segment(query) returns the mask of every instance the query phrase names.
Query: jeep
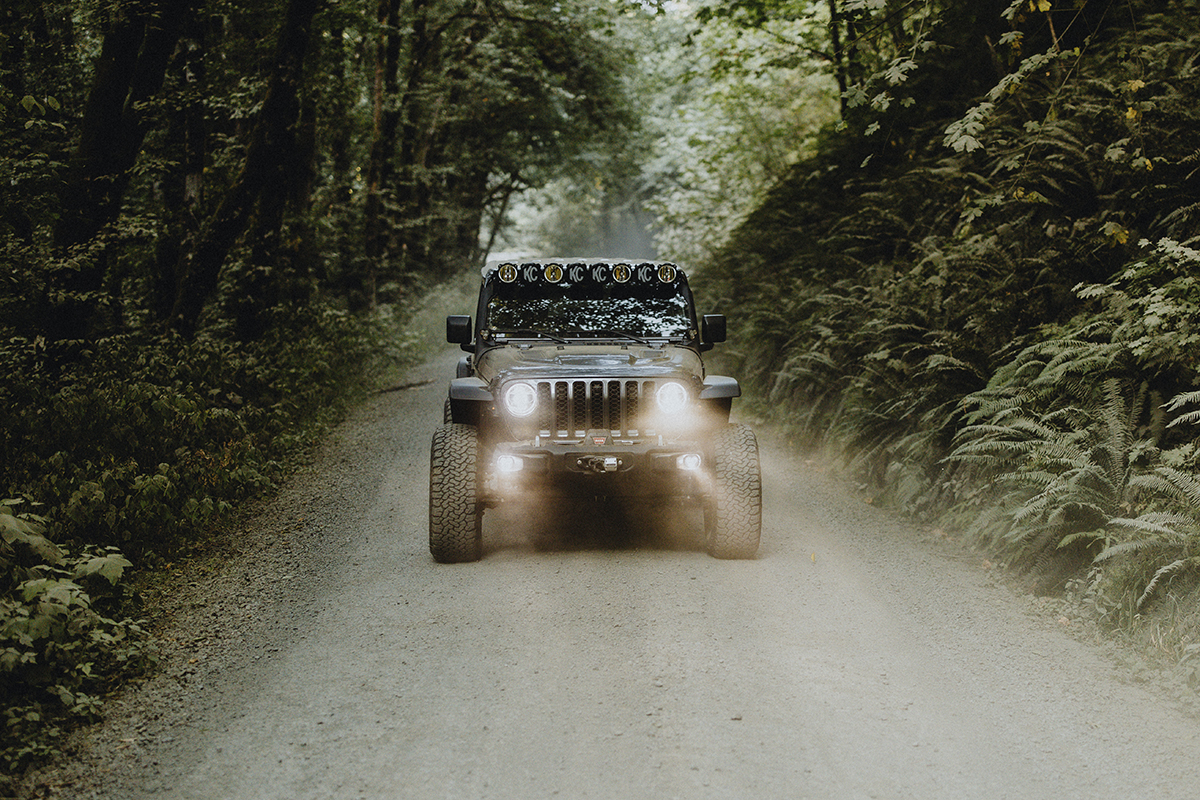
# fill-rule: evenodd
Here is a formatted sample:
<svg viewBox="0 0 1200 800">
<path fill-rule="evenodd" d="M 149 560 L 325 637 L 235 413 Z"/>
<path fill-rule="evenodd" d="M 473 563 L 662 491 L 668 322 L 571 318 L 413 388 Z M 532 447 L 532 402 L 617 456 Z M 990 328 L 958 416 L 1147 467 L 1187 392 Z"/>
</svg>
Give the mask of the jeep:
<svg viewBox="0 0 1200 800">
<path fill-rule="evenodd" d="M 751 427 L 729 421 L 732 402 L 741 392 L 736 379 L 706 374 L 702 354 L 726 338 L 726 318 L 718 313 L 698 317 L 686 276 L 675 264 L 659 261 L 638 262 L 606 259 L 554 259 L 495 262 L 484 267 L 475 318 L 454 314 L 446 319 L 446 339 L 470 354 L 460 359 L 431 448 L 429 512 L 430 551 L 442 563 L 476 561 L 482 555 L 482 521 L 485 510 L 516 499 L 597 498 L 699 505 L 703 509 L 705 550 L 716 558 L 753 558 L 758 549 L 761 526 L 761 481 L 757 441 Z"/>
</svg>

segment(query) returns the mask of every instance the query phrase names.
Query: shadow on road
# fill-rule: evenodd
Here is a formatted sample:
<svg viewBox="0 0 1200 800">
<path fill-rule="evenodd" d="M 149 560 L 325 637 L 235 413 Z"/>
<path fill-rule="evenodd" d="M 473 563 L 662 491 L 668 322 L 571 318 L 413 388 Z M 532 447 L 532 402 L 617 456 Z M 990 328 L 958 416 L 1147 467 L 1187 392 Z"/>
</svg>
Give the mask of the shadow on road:
<svg viewBox="0 0 1200 800">
<path fill-rule="evenodd" d="M 484 516 L 483 542 L 485 554 L 514 549 L 530 549 L 542 552 L 571 552 L 597 550 L 627 550 L 646 549 L 688 551 L 703 549 L 703 515 L 698 506 L 670 506 L 605 499 L 576 500 L 556 498 L 536 503 L 508 503 L 501 507 L 488 509 Z"/>
</svg>

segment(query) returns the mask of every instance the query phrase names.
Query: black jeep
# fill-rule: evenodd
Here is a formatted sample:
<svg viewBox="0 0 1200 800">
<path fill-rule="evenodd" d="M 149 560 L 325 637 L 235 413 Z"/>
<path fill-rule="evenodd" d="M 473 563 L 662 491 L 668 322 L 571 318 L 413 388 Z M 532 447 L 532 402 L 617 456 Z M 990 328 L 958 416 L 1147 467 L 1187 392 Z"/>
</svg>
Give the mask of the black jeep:
<svg viewBox="0 0 1200 800">
<path fill-rule="evenodd" d="M 752 558 L 758 549 L 761 525 L 761 480 L 756 436 L 748 426 L 728 422 L 733 398 L 741 395 L 736 379 L 706 374 L 701 354 L 726 338 L 725 316 L 704 314 L 698 326 L 693 297 L 683 271 L 671 263 L 568 259 L 490 263 L 484 270 L 474 326 L 468 315 L 447 317 L 447 340 L 471 354 L 460 360 L 431 449 L 429 549 L 439 563 L 479 560 L 483 511 L 511 499 L 568 497 L 633 498 L 658 502 L 691 502 L 703 505 L 706 550 L 717 558 Z"/>
</svg>

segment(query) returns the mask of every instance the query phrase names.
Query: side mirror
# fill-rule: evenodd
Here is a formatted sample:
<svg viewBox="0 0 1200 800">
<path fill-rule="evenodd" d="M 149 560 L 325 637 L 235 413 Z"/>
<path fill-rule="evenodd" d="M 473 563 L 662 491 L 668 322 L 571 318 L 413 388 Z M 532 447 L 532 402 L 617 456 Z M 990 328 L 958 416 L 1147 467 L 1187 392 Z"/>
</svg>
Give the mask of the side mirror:
<svg viewBox="0 0 1200 800">
<path fill-rule="evenodd" d="M 446 338 L 449 343 L 464 345 L 469 345 L 472 341 L 472 328 L 471 317 L 466 315 L 449 315 L 446 320 Z"/>
<path fill-rule="evenodd" d="M 727 335 L 727 329 L 726 316 L 719 314 L 707 314 L 702 316 L 701 324 L 702 342 L 705 349 L 709 349 L 713 344 L 726 341 Z"/>
</svg>

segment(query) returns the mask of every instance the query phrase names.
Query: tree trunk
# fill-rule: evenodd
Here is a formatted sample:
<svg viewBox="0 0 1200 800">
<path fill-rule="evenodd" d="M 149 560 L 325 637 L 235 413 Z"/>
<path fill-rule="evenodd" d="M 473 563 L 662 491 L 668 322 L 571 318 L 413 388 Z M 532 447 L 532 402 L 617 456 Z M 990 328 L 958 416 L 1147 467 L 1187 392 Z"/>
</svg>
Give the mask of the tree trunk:
<svg viewBox="0 0 1200 800">
<path fill-rule="evenodd" d="M 311 260 L 306 249 L 313 246 L 313 237 L 304 212 L 311 198 L 315 108 L 310 101 L 301 108 L 296 129 L 274 178 L 268 181 L 260 195 L 253 221 L 249 264 L 237 274 L 234 322 L 238 338 L 245 342 L 258 339 L 266 332 L 270 323 L 269 312 L 287 301 L 308 299 L 311 287 Z"/>
<path fill-rule="evenodd" d="M 166 134 L 168 156 L 177 165 L 164 173 L 162 180 L 162 201 L 166 225 L 156 244 L 155 263 L 151 303 L 155 319 L 162 324 L 168 322 L 181 279 L 177 272 L 181 258 L 183 243 L 196 234 L 195 223 L 203 198 L 207 135 L 205 119 L 206 105 L 200 98 L 205 81 L 206 24 L 193 13 L 187 19 L 172 71 L 189 100 L 179 113 L 172 116 Z"/>
<path fill-rule="evenodd" d="M 330 177 L 328 187 L 323 191 L 317 217 L 337 218 L 345 221 L 329 232 L 329 240 L 325 248 L 328 270 L 321 278 L 332 293 L 349 300 L 351 292 L 358 294 L 356 268 L 363 252 L 361 228 L 347 223 L 353 218 L 354 186 L 356 182 L 352 150 L 352 125 L 335 123 L 331 125 L 326 123 Z M 346 46 L 344 29 L 339 26 L 330 32 L 329 40 L 333 48 L 329 56 L 333 66 L 330 78 L 334 89 L 328 95 L 326 115 L 330 120 L 347 120 L 351 118 L 354 94 L 358 87 L 352 87 L 347 68 L 351 55 Z"/>
<path fill-rule="evenodd" d="M 829 28 L 835 76 L 839 89 L 840 113 L 842 118 L 846 118 L 847 104 L 846 94 L 848 86 L 847 69 L 842 41 L 841 20 L 837 4 L 838 0 L 829 0 Z"/>
<path fill-rule="evenodd" d="M 351 308 L 357 310 L 376 307 L 377 299 L 377 283 L 389 236 L 388 226 L 383 209 L 383 197 L 391 182 L 395 146 L 400 113 L 397 106 L 398 72 L 402 38 L 399 30 L 400 0 L 379 0 L 378 19 L 381 31 L 376 49 L 373 94 L 374 111 L 372 144 L 368 164 L 364 225 L 365 264 L 352 289 Z"/>
</svg>

